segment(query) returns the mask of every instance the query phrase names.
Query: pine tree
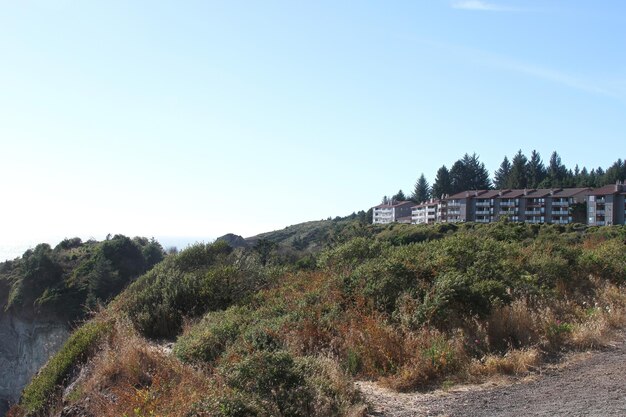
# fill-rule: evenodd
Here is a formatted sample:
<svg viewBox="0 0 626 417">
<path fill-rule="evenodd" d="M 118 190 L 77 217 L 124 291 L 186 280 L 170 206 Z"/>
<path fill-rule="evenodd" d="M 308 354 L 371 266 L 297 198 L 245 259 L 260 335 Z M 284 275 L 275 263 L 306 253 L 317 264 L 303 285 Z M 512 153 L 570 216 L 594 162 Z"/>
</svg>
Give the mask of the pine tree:
<svg viewBox="0 0 626 417">
<path fill-rule="evenodd" d="M 483 163 L 479 161 L 478 157 L 475 153 L 471 156 L 465 154 L 462 159 L 455 162 L 450 171 L 452 193 L 456 193 L 467 190 L 473 190 L 486 189 L 490 188 L 489 174 Z"/>
<path fill-rule="evenodd" d="M 576 186 L 581 187 L 589 187 L 590 185 L 589 174 L 586 168 L 587 167 L 583 167 L 578 177 Z"/>
<path fill-rule="evenodd" d="M 618 181 L 624 181 L 625 177 L 626 169 L 626 164 L 621 160 L 623 159 L 618 159 L 612 166 L 608 168 L 605 174 L 604 183 L 607 184 L 614 184 Z"/>
<path fill-rule="evenodd" d="M 401 189 L 400 189 L 397 194 L 392 197 L 392 202 L 396 202 L 405 201 L 407 200 L 405 195 Z"/>
<path fill-rule="evenodd" d="M 429 199 L 431 195 L 430 191 L 430 187 L 423 173 L 422 173 L 416 182 L 414 191 L 412 196 L 412 200 L 417 203 L 423 202 Z"/>
<path fill-rule="evenodd" d="M 469 189 L 468 183 L 469 173 L 465 164 L 462 159 L 456 161 L 452 166 L 450 170 L 451 186 L 451 195 Z M 469 157 L 467 154 L 465 156 Z"/>
<path fill-rule="evenodd" d="M 565 166 L 561 163 L 561 158 L 555 150 L 551 155 L 547 171 L 547 176 L 544 180 L 542 184 L 545 188 L 554 188 L 561 187 L 565 180 L 567 175 L 567 170 Z"/>
<path fill-rule="evenodd" d="M 469 176 L 466 190 L 474 190 L 489 189 L 491 185 L 491 182 L 489 178 L 489 173 L 484 164 L 479 161 L 479 157 L 474 153 L 471 157 L 466 154 L 463 159 L 463 163 L 465 164 L 467 172 Z"/>
<path fill-rule="evenodd" d="M 527 165 L 528 161 L 525 155 L 524 156 L 520 149 L 517 154 L 513 157 L 511 165 L 511 169 L 508 183 L 507 184 L 507 188 L 514 188 L 519 189 L 527 187 L 527 175 L 528 167 Z"/>
<path fill-rule="evenodd" d="M 501 164 L 499 169 L 495 171 L 494 176 L 494 187 L 497 189 L 502 189 L 506 188 L 508 183 L 511 169 L 511 164 L 506 156 L 505 157 Z"/>
<path fill-rule="evenodd" d="M 452 188 L 451 177 L 450 172 L 445 165 L 438 169 L 433 186 L 432 187 L 431 194 L 436 198 L 440 198 L 445 195 L 448 195 L 452 193 Z"/>
<path fill-rule="evenodd" d="M 539 153 L 534 149 L 531 154 L 530 158 L 528 162 L 527 185 L 530 188 L 537 188 L 544 179 L 546 175 L 546 170 L 542 160 Z"/>
</svg>

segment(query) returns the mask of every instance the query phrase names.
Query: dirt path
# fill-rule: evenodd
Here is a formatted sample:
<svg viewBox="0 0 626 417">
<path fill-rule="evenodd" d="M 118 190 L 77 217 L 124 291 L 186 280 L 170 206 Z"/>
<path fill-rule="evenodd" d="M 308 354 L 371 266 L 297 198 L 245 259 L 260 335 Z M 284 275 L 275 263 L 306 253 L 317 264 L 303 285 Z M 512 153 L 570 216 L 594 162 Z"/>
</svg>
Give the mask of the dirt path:
<svg viewBox="0 0 626 417">
<path fill-rule="evenodd" d="M 546 368 L 538 375 L 505 385 L 489 384 L 474 386 L 458 387 L 446 392 L 441 391 L 425 394 L 400 394 L 389 391 L 369 382 L 358 382 L 359 386 L 373 406 L 372 417 L 447 416 L 445 417 L 496 416 L 500 417 L 509 416 L 626 416 L 626 343 L 622 340 L 603 351 L 573 355 L 563 366 Z"/>
</svg>

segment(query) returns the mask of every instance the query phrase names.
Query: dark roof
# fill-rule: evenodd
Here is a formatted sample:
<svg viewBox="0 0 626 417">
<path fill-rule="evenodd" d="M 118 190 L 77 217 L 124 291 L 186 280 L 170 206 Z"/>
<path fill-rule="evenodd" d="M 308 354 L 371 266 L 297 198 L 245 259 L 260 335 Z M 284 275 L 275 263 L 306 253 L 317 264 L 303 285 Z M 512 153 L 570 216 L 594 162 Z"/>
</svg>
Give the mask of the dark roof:
<svg viewBox="0 0 626 417">
<path fill-rule="evenodd" d="M 513 189 L 506 193 L 503 193 L 502 198 L 519 198 L 525 196 L 525 194 L 527 194 L 529 190 L 521 189 Z"/>
<path fill-rule="evenodd" d="M 403 206 L 407 204 L 415 204 L 411 201 L 400 201 L 393 204 L 382 204 L 372 207 L 375 208 L 391 208 L 396 207 Z"/>
<path fill-rule="evenodd" d="M 591 188 L 565 188 L 554 193 L 552 197 L 572 197 L 580 194 L 587 195 L 591 190 Z"/>
<path fill-rule="evenodd" d="M 526 196 L 528 198 L 538 198 L 550 196 L 553 191 L 553 189 L 537 189 L 529 192 Z"/>
<path fill-rule="evenodd" d="M 594 190 L 590 188 L 580 188 L 527 189 L 513 189 L 491 190 L 478 190 L 464 191 L 445 197 L 440 201 L 445 201 L 454 199 L 475 198 L 483 199 L 500 198 L 533 198 L 550 197 L 563 198 L 572 197 L 580 195 L 584 196 L 589 195 L 598 195 L 621 194 L 626 195 L 626 185 L 618 184 L 620 185 L 608 185 Z M 413 207 L 422 206 L 419 205 Z"/>
<path fill-rule="evenodd" d="M 481 196 L 483 194 L 487 192 L 487 190 L 473 190 L 469 191 L 463 191 L 449 196 L 444 200 L 457 199 L 468 198 Z"/>
<path fill-rule="evenodd" d="M 503 190 L 489 190 L 479 196 L 480 199 L 489 199 L 499 197 L 500 193 Z M 509 190 L 504 190 L 507 191 Z"/>
<path fill-rule="evenodd" d="M 411 208 L 425 207 L 430 206 L 437 205 L 442 201 L 438 199 L 436 200 L 424 202 L 421 203 L 413 206 Z"/>
<path fill-rule="evenodd" d="M 607 195 L 616 194 L 620 192 L 619 187 L 614 184 L 610 184 L 612 185 L 608 185 L 595 189 L 594 189 L 588 194 L 593 195 Z"/>
</svg>

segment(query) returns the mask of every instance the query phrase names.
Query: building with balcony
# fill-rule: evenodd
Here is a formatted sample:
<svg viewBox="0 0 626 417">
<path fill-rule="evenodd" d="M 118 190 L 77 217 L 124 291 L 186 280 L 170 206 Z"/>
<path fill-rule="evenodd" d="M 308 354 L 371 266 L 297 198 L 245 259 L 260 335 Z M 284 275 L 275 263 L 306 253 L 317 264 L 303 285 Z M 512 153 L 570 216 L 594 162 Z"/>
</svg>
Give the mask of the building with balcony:
<svg viewBox="0 0 626 417">
<path fill-rule="evenodd" d="M 433 200 L 416 205 L 406 202 L 399 202 L 393 205 L 381 205 L 374 207 L 374 223 L 409 222 L 416 224 L 427 224 L 439 222 L 469 222 L 488 223 L 500 220 L 504 217 L 515 222 L 563 224 L 578 223 L 586 223 L 590 225 L 603 225 L 624 224 L 626 216 L 626 185 L 619 183 L 603 187 L 594 190 L 590 188 L 526 189 L 488 190 L 465 191 L 449 196 L 445 196 L 440 200 Z"/>
<path fill-rule="evenodd" d="M 481 195 L 487 192 L 486 190 L 476 190 L 472 191 L 465 191 L 443 198 L 446 205 L 446 211 L 445 215 L 441 217 L 440 221 L 445 222 L 454 223 L 458 222 L 475 221 L 476 199 Z"/>
<path fill-rule="evenodd" d="M 535 190 L 530 190 L 525 196 L 525 206 L 523 214 L 523 218 L 525 222 L 535 224 L 546 223 L 550 216 L 548 215 L 551 205 L 551 196 L 555 191 L 551 189 L 537 189 Z"/>
<path fill-rule="evenodd" d="M 381 204 L 372 208 L 373 210 L 373 224 L 387 224 L 395 222 L 407 223 L 411 223 L 411 207 L 415 204 L 410 201 L 401 201 L 395 202 L 395 201 L 390 204 Z"/>
<path fill-rule="evenodd" d="M 416 224 L 429 224 L 436 223 L 439 219 L 438 215 L 441 213 L 440 206 L 440 200 L 431 199 L 430 201 L 419 204 L 412 207 L 411 223 Z"/>
<path fill-rule="evenodd" d="M 590 225 L 601 226 L 606 225 L 625 224 L 626 210 L 626 205 L 625 201 L 626 193 L 626 188 L 623 183 L 619 182 L 614 185 L 608 185 L 594 190 L 590 192 L 587 198 L 587 223 Z"/>
<path fill-rule="evenodd" d="M 550 196 L 549 200 L 550 204 L 548 214 L 549 217 L 547 222 L 556 224 L 585 223 L 585 212 L 584 205 L 592 188 L 564 188 L 566 189 L 555 190 Z"/>
</svg>

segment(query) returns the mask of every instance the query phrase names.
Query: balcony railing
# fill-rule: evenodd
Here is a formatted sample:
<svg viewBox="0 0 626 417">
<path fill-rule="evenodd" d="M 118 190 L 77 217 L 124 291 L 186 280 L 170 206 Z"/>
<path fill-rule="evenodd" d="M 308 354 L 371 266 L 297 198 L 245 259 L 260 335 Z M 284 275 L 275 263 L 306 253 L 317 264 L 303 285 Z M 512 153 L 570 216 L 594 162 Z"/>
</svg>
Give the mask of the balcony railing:
<svg viewBox="0 0 626 417">
<path fill-rule="evenodd" d="M 554 206 L 568 206 L 569 204 L 569 202 L 567 201 L 553 201 L 552 204 Z"/>
<path fill-rule="evenodd" d="M 605 210 L 597 210 L 596 213 L 598 215 L 605 215 Z"/>
<path fill-rule="evenodd" d="M 569 213 L 569 211 L 567 210 L 554 210 L 556 211 L 552 211 L 552 215 L 568 215 Z"/>
<path fill-rule="evenodd" d="M 476 204 L 477 207 L 488 207 L 490 206 L 490 202 L 488 201 L 477 201 Z"/>
<path fill-rule="evenodd" d="M 540 215 L 544 214 L 544 210 L 527 210 L 523 213 L 526 215 L 532 215 L 537 216 L 535 215 Z"/>
<path fill-rule="evenodd" d="M 516 205 L 515 202 L 511 201 L 501 201 L 500 204 L 500 206 L 504 206 L 511 207 Z"/>
</svg>

